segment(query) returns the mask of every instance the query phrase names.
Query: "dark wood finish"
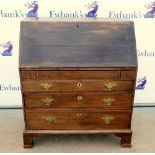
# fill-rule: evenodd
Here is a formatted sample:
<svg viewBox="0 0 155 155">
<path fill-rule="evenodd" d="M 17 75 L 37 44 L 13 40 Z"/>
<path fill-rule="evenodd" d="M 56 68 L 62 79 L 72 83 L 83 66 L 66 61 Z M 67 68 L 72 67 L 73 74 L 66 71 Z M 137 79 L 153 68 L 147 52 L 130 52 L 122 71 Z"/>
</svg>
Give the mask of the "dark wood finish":
<svg viewBox="0 0 155 155">
<path fill-rule="evenodd" d="M 35 71 L 21 71 L 21 79 L 24 80 L 33 80 L 37 79 Z"/>
<path fill-rule="evenodd" d="M 80 79 L 108 79 L 119 80 L 120 78 L 120 71 L 68 71 L 70 72 L 62 71 L 38 71 L 38 79 L 43 80 L 52 79 L 57 80 L 57 79 L 61 80 L 68 79 L 77 79 L 75 80 Z"/>
<path fill-rule="evenodd" d="M 26 110 L 25 115 L 26 113 L 26 128 L 31 130 L 32 129 L 36 130 L 37 129 L 43 129 L 41 130 L 50 129 L 98 129 L 127 129 L 129 126 L 130 111 L 99 111 L 101 112 L 88 111 L 78 110 L 78 109 L 73 111 L 61 110 L 36 110 L 34 111 L 30 110 Z M 51 120 L 45 120 L 47 119 L 53 119 Z"/>
<path fill-rule="evenodd" d="M 131 143 L 132 133 L 115 133 L 115 135 L 121 138 L 121 143 L 122 147 L 129 148 L 131 147 Z"/>
<path fill-rule="evenodd" d="M 23 134 L 24 148 L 31 148 L 33 145 L 33 138 L 46 134 L 105 134 L 112 133 L 121 138 L 122 147 L 131 147 L 131 142 L 132 132 L 131 128 L 132 108 L 134 98 L 137 69 L 137 58 L 135 37 L 134 30 L 134 23 L 130 21 L 119 21 L 99 19 L 43 19 L 38 18 L 36 19 L 28 19 L 21 22 L 20 31 L 20 46 L 19 67 L 22 91 L 25 126 L 25 130 Z"/>
<path fill-rule="evenodd" d="M 34 138 L 33 134 L 25 133 L 23 133 L 24 147 L 25 148 L 32 148 L 33 144 L 33 138 Z"/>
<path fill-rule="evenodd" d="M 27 139 L 27 136 L 32 139 L 38 136 L 44 135 L 46 134 L 50 135 L 57 134 L 92 134 L 90 135 L 97 134 L 108 134 L 112 133 L 116 135 L 116 136 L 121 138 L 121 143 L 122 147 L 127 148 L 131 147 L 131 143 L 132 131 L 131 129 L 113 129 L 111 130 L 107 129 L 109 130 L 103 129 L 105 130 L 28 130 L 24 131 L 24 136 L 25 134 L 24 139 L 25 143 L 24 144 L 24 148 L 31 148 L 33 144 L 34 143 L 30 143 L 30 142 L 25 140 L 26 137 Z M 127 139 L 126 140 L 126 141 L 123 140 Z"/>
<path fill-rule="evenodd" d="M 73 22 L 63 21 L 55 22 L 52 20 L 47 22 L 40 20 L 36 20 L 26 21 L 21 22 L 20 45 L 20 66 L 23 67 L 61 67 L 123 67 L 133 67 L 137 66 L 136 46 L 135 41 L 135 36 L 134 31 L 133 22 L 129 25 L 125 22 L 120 25 L 114 21 L 112 19 L 109 23 L 101 19 L 97 21 L 92 21 L 88 22 L 84 21 L 81 21 L 78 19 L 73 20 Z"/>
<path fill-rule="evenodd" d="M 110 133 L 121 134 L 119 133 L 124 134 L 128 134 L 132 133 L 132 130 L 130 129 L 116 129 L 108 130 L 110 129 L 106 129 L 102 130 L 25 130 L 24 133 L 29 134 L 35 135 L 38 136 L 36 135 L 47 134 L 45 135 L 50 134 L 106 134 Z M 120 137 L 117 135 L 116 135 L 116 136 Z"/>
<path fill-rule="evenodd" d="M 20 66 L 20 70 L 25 71 L 32 71 L 30 70 L 37 71 L 117 71 L 115 70 L 121 71 L 125 70 L 126 72 L 126 70 L 133 71 L 137 72 L 137 69 L 136 65 L 135 67 L 103 67 L 105 68 L 101 67 L 81 67 L 83 68 L 75 67 L 50 67 L 52 68 L 48 67 L 41 67 L 43 68 L 39 67 L 41 68 L 31 66 L 27 67 L 26 66 L 24 67 L 25 66 Z"/>
<path fill-rule="evenodd" d="M 43 80 L 45 81 L 41 80 L 36 81 L 30 80 L 32 81 L 24 81 L 22 82 L 23 92 L 89 92 L 93 91 L 98 92 L 105 91 L 112 92 L 117 91 L 121 91 L 132 92 L 133 90 L 133 81 L 114 81 L 96 80 Z M 51 86 L 48 90 L 43 88 L 42 85 L 43 84 L 47 84 Z M 106 84 L 108 84 L 111 83 L 112 85 L 116 85 L 111 89 L 108 89 L 106 86 Z M 81 85 L 79 88 L 78 84 L 81 83 Z"/>
<path fill-rule="evenodd" d="M 134 80 L 136 76 L 136 71 L 132 71 L 128 70 L 129 71 L 121 71 L 121 79 L 124 80 Z"/>
<path fill-rule="evenodd" d="M 97 92 L 99 93 L 43 93 L 35 94 L 37 93 L 28 93 L 24 94 L 25 106 L 27 108 L 68 108 L 94 108 L 96 107 L 106 109 L 127 109 L 131 108 L 132 104 L 131 105 L 133 96 L 132 94 L 117 93 L 113 93 L 109 94 L 110 93 Z M 62 101 L 63 98 L 63 103 Z"/>
</svg>

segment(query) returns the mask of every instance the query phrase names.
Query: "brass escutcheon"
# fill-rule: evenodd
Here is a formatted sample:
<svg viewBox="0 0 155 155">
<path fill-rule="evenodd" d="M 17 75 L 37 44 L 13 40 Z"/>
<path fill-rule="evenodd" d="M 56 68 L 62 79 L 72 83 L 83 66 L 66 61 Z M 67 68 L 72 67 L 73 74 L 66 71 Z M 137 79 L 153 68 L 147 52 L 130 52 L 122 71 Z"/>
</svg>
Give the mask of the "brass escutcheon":
<svg viewBox="0 0 155 155">
<path fill-rule="evenodd" d="M 42 104 L 49 106 L 50 105 L 54 103 L 54 98 L 45 98 L 41 100 Z"/>
<path fill-rule="evenodd" d="M 82 82 L 80 80 L 77 84 L 77 87 L 82 87 Z"/>
<path fill-rule="evenodd" d="M 111 91 L 112 90 L 118 85 L 115 83 L 107 82 L 109 83 L 105 83 L 104 86 L 105 87 L 109 90 Z"/>
<path fill-rule="evenodd" d="M 77 112 L 76 115 L 79 119 L 82 115 L 82 113 L 81 112 Z"/>
<path fill-rule="evenodd" d="M 83 100 L 83 97 L 82 96 L 78 96 L 77 99 L 79 101 Z"/>
<path fill-rule="evenodd" d="M 113 98 L 103 98 L 103 103 L 110 106 L 111 105 L 115 102 L 115 99 Z"/>
<path fill-rule="evenodd" d="M 103 121 L 107 124 L 110 124 L 114 118 L 113 116 L 106 115 L 100 118 L 103 120 L 105 120 Z"/>
<path fill-rule="evenodd" d="M 54 86 L 51 84 L 45 83 L 41 83 L 40 85 L 41 89 L 48 90 Z"/>
</svg>

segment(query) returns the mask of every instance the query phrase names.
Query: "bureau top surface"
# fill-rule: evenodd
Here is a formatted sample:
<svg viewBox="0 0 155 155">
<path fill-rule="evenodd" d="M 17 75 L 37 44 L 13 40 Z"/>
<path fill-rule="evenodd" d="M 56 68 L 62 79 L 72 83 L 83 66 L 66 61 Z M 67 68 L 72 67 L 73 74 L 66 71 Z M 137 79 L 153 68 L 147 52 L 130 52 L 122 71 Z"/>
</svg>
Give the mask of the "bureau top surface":
<svg viewBox="0 0 155 155">
<path fill-rule="evenodd" d="M 98 18 L 88 19 L 52 19 L 44 18 L 42 19 L 29 19 L 21 21 L 20 30 L 20 53 L 19 64 L 21 68 L 32 67 L 32 68 L 61 67 L 137 67 L 137 61 L 136 46 L 134 30 L 134 23 L 130 21 L 122 20 L 110 20 Z"/>
</svg>

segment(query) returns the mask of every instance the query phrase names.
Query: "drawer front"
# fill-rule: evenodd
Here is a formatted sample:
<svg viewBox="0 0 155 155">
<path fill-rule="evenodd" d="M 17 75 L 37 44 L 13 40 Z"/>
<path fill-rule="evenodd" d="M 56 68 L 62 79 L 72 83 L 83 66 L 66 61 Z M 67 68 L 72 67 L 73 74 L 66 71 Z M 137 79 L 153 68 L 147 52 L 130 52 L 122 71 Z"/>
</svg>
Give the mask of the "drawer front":
<svg viewBox="0 0 155 155">
<path fill-rule="evenodd" d="M 132 80 L 136 79 L 136 71 L 121 71 L 121 79 L 124 80 L 131 80 L 132 78 Z"/>
<path fill-rule="evenodd" d="M 130 111 L 117 111 L 113 112 L 103 111 L 98 112 L 88 111 L 69 111 L 55 110 L 41 111 L 37 110 L 33 111 L 29 110 L 26 110 L 25 115 L 26 113 L 26 128 L 29 129 L 77 129 L 125 129 L 129 128 L 130 124 L 130 119 L 131 115 Z"/>
<path fill-rule="evenodd" d="M 64 80 L 69 79 L 110 79 L 119 80 L 120 76 L 120 71 L 38 71 L 38 79 L 42 80 L 45 79 L 60 79 Z"/>
<path fill-rule="evenodd" d="M 97 92 L 104 91 L 112 92 L 119 91 L 133 91 L 133 81 L 113 81 L 95 80 L 84 80 L 80 81 L 76 80 L 58 80 L 34 81 L 30 80 L 32 81 L 23 81 L 22 84 L 23 92 L 89 92 L 93 91 Z"/>
<path fill-rule="evenodd" d="M 22 80 L 33 80 L 37 79 L 35 71 L 21 71 L 20 74 Z"/>
<path fill-rule="evenodd" d="M 133 96 L 132 94 L 112 93 L 113 94 L 105 93 L 101 93 L 103 92 L 99 93 L 59 93 L 61 94 L 55 93 L 51 93 L 53 94 L 48 93 L 44 94 L 46 93 L 40 94 L 42 93 L 32 94 L 24 94 L 24 97 L 25 107 L 30 108 L 68 108 L 66 107 L 75 108 L 81 107 L 88 108 L 92 108 L 97 107 L 107 109 L 116 109 L 114 108 L 121 109 L 127 109 L 131 108 L 132 104 L 132 100 Z"/>
</svg>

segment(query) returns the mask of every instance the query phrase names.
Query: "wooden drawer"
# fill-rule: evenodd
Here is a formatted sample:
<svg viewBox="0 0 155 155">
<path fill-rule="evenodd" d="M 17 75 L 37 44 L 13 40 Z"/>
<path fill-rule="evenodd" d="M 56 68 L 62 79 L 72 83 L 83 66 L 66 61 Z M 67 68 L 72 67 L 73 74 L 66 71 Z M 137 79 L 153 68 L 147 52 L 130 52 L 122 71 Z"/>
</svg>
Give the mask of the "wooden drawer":
<svg viewBox="0 0 155 155">
<path fill-rule="evenodd" d="M 33 80 L 37 79 L 35 71 L 21 71 L 20 74 L 22 80 Z"/>
<path fill-rule="evenodd" d="M 120 71 L 38 71 L 38 79 L 42 80 L 45 79 L 58 79 L 56 80 L 60 79 L 64 80 L 73 79 L 110 79 L 119 80 L 120 76 Z"/>
<path fill-rule="evenodd" d="M 26 110 L 25 112 L 26 118 L 26 128 L 29 129 L 125 129 L 129 128 L 130 124 L 130 119 L 131 115 L 130 111 L 86 111 L 78 110 L 74 111 L 68 110 L 39 110 L 33 110 L 35 111 L 30 110 Z"/>
<path fill-rule="evenodd" d="M 80 81 L 76 80 L 54 80 L 34 81 L 30 80 L 32 81 L 24 81 L 22 82 L 22 86 L 23 92 L 84 92 L 89 91 L 87 92 L 94 91 L 98 92 L 103 91 L 110 91 L 108 92 L 115 91 L 133 91 L 133 81 L 113 81 L 95 80 L 84 80 Z"/>
<path fill-rule="evenodd" d="M 132 105 L 132 100 L 133 94 L 113 93 L 112 94 L 99 92 L 97 93 L 63 93 L 57 94 L 59 93 L 54 93 L 50 94 L 50 93 L 24 94 L 24 99 L 25 107 L 28 108 L 71 108 L 76 108 L 80 107 L 87 108 L 92 108 L 97 107 L 107 109 L 130 109 Z"/>
<path fill-rule="evenodd" d="M 124 80 L 129 80 L 134 79 L 132 80 L 136 79 L 136 71 L 121 71 L 121 79 Z"/>
</svg>

